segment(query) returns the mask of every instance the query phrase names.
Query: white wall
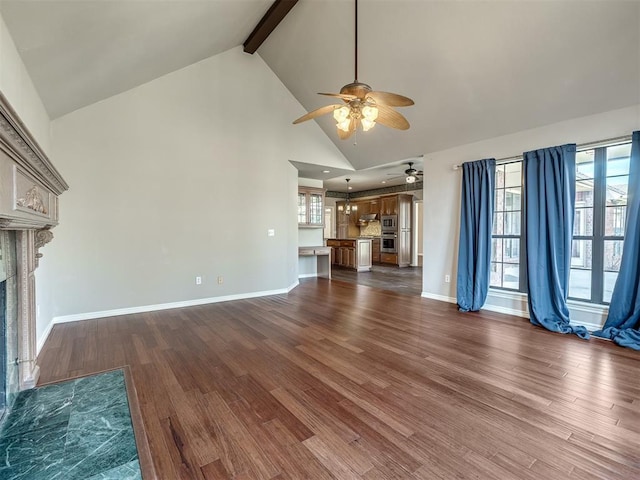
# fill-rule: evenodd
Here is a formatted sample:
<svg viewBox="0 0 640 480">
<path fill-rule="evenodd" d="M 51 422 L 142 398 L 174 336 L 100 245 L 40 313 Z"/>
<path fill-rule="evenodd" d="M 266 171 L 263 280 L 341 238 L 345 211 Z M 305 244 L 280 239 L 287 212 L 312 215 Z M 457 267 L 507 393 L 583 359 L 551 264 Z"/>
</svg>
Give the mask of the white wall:
<svg viewBox="0 0 640 480">
<path fill-rule="evenodd" d="M 258 55 L 248 56 L 238 47 L 67 115 L 52 122 L 52 142 L 55 162 L 72 188 L 61 197 L 61 221 L 52 243 L 40 250 L 44 254 L 39 271 L 41 314 L 38 328 L 41 339 L 52 319 L 63 320 L 86 318 L 123 309 L 246 295 L 284 290 L 297 284 L 297 172 L 288 160 L 315 163 L 331 155 L 347 162 L 318 126 L 299 130 L 290 122 L 305 112 Z M 275 229 L 276 237 L 267 237 L 267 229 Z M 195 285 L 195 276 L 202 276 L 202 285 Z M 217 276 L 225 277 L 222 286 L 217 283 Z"/>
<path fill-rule="evenodd" d="M 50 122 L 48 115 L 25 67 L 1 15 L 0 16 L 0 91 L 5 96 L 20 118 L 27 127 L 45 153 L 50 154 L 49 126 Z"/>
<path fill-rule="evenodd" d="M 425 160 L 424 193 L 423 296 L 455 302 L 456 292 L 457 252 L 458 248 L 461 170 L 453 170 L 453 166 L 464 162 L 493 157 L 504 158 L 521 154 L 525 151 L 573 142 L 579 144 L 627 135 L 640 127 L 640 104 L 626 108 L 580 118 L 466 145 L 426 155 Z M 498 293 L 490 296 L 485 307 L 510 313 L 521 314 L 526 310 L 526 297 L 520 296 L 514 300 L 511 296 Z M 598 308 L 572 312 L 572 318 L 587 324 L 602 324 L 603 317 Z M 452 283 L 445 283 L 444 275 L 450 275 Z"/>
</svg>

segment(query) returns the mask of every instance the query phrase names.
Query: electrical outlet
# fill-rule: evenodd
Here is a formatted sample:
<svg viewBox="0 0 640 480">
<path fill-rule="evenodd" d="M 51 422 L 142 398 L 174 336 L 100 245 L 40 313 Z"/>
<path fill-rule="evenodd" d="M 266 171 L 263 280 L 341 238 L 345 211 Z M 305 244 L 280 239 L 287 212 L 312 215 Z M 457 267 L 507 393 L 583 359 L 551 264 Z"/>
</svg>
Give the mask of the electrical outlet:
<svg viewBox="0 0 640 480">
<path fill-rule="evenodd" d="M 445 278 L 444 276 L 445 283 L 450 283 L 450 275 L 445 275 Z"/>
<path fill-rule="evenodd" d="M 223 284 L 224 281 L 223 276 L 218 276 L 218 284 Z"/>
<path fill-rule="evenodd" d="M 196 275 L 195 280 L 196 285 L 200 285 L 202 282 L 202 278 L 201 276 L 197 276 Z"/>
</svg>

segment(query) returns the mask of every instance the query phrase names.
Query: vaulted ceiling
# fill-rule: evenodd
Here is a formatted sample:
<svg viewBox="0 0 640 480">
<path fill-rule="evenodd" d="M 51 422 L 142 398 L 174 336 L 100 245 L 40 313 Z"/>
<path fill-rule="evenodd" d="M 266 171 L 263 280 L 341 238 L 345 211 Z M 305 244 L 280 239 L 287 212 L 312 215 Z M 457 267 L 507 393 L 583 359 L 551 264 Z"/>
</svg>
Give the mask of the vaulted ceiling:
<svg viewBox="0 0 640 480">
<path fill-rule="evenodd" d="M 339 140 L 330 115 L 316 121 L 358 171 L 388 164 L 394 165 L 438 150 L 577 117 L 640 103 L 640 2 L 555 0 L 549 1 L 361 0 L 359 4 L 359 80 L 378 90 L 396 92 L 413 98 L 416 106 L 399 109 L 411 123 L 410 131 L 400 131 L 378 126 L 347 141 Z M 52 119 L 243 43 L 273 1 L 269 0 L 95 0 L 0 0 L 0 11 Z M 257 52 L 304 107 L 308 111 L 334 102 L 316 92 L 335 92 L 354 79 L 354 9 L 352 0 L 300 0 Z M 312 128 L 309 122 L 291 128 Z"/>
</svg>

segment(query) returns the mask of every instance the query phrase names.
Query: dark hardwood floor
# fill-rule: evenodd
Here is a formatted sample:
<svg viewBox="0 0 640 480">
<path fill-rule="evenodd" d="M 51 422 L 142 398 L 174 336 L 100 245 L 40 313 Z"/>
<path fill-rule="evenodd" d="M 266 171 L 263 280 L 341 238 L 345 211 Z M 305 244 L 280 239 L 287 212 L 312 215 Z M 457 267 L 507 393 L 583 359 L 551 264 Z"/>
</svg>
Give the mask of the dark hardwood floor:
<svg viewBox="0 0 640 480">
<path fill-rule="evenodd" d="M 400 294 L 420 296 L 422 291 L 422 267 L 410 267 L 400 268 L 396 266 L 379 264 L 374 264 L 370 272 L 357 272 L 353 270 L 337 266 L 332 266 L 332 275 L 333 279 L 392 291 Z"/>
<path fill-rule="evenodd" d="M 309 279 L 286 295 L 56 325 L 39 356 L 43 383 L 129 364 L 158 479 L 536 479 L 590 479 L 627 480 L 640 478 L 640 354 L 600 340 L 585 341 L 534 327 L 524 319 L 493 313 L 459 313 L 454 305 L 336 280 Z"/>
</svg>

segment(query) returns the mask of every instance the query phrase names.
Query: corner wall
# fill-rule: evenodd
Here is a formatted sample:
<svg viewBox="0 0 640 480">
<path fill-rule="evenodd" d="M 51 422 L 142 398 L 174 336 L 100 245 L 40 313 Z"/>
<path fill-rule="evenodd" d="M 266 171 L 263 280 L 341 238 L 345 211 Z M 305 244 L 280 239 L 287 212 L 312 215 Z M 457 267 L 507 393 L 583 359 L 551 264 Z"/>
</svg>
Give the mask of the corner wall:
<svg viewBox="0 0 640 480">
<path fill-rule="evenodd" d="M 49 117 L 35 88 L 4 21 L 0 14 L 0 91 L 5 96 L 20 118 L 27 127 L 45 153 L 50 154 L 50 139 L 49 132 L 50 122 Z"/>
<path fill-rule="evenodd" d="M 52 141 L 55 159 L 71 187 L 61 198 L 61 221 L 54 241 L 40 251 L 44 254 L 38 276 L 42 307 L 38 330 L 40 340 L 46 336 L 52 320 L 63 321 L 288 291 L 298 282 L 297 172 L 289 160 L 318 164 L 328 157 L 340 162 L 347 161 L 316 124 L 299 129 L 290 122 L 305 112 L 258 55 L 248 56 L 238 47 L 52 121 Z M 267 229 L 275 229 L 275 237 L 267 237 Z M 202 285 L 196 285 L 195 277 L 202 277 Z"/>
<path fill-rule="evenodd" d="M 424 197 L 423 296 L 455 303 L 460 206 L 461 170 L 453 170 L 454 165 L 489 157 L 506 158 L 534 149 L 569 143 L 581 144 L 628 135 L 640 127 L 640 104 L 626 108 L 562 122 L 495 138 L 425 155 Z M 526 315 L 526 296 L 492 290 L 484 308 L 519 315 Z M 572 319 L 588 326 L 600 326 L 604 319 L 601 307 L 584 306 L 577 304 L 572 307 Z M 450 275 L 451 283 L 444 283 L 445 275 Z"/>
</svg>

